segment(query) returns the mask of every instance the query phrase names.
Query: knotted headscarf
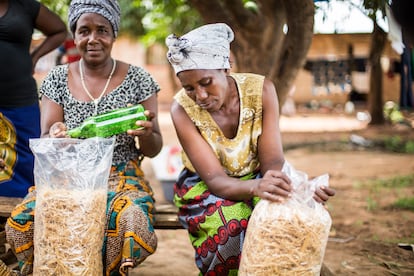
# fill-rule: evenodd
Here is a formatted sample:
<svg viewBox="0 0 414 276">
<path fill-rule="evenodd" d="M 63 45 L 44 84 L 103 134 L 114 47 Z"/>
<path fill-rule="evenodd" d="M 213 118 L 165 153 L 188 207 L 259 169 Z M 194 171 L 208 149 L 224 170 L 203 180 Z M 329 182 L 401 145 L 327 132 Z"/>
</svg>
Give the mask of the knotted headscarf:
<svg viewBox="0 0 414 276">
<path fill-rule="evenodd" d="M 214 24 L 208 24 L 195 29 L 180 37 L 173 34 L 169 35 L 166 39 L 166 44 L 168 48 L 167 57 L 170 63 L 173 67 L 176 74 L 184 70 L 199 69 L 230 69 L 230 44 L 234 38 L 234 34 L 231 28 L 227 25 L 223 23 L 216 23 Z"/>
<path fill-rule="evenodd" d="M 119 29 L 121 11 L 117 0 L 72 0 L 69 7 L 68 16 L 68 23 L 71 31 L 74 32 L 77 21 L 82 14 L 87 13 L 95 13 L 100 15 L 107 19 L 111 23 L 114 33 L 115 37 L 117 37 Z"/>
</svg>

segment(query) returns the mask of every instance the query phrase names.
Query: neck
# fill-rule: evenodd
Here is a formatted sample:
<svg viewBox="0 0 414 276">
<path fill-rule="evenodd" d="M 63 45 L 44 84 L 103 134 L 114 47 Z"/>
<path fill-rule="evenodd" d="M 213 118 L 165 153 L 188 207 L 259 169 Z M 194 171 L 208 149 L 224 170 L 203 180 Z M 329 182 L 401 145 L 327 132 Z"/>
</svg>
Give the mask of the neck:
<svg viewBox="0 0 414 276">
<path fill-rule="evenodd" d="M 95 64 L 87 62 L 82 58 L 79 62 L 82 63 L 81 66 L 83 68 L 83 72 L 82 72 L 85 77 L 91 77 L 104 78 L 106 79 L 110 73 L 116 61 L 114 59 L 110 58 L 109 58 L 105 61 L 103 63 Z"/>
<path fill-rule="evenodd" d="M 223 106 L 219 109 L 221 109 L 225 110 L 229 108 L 233 109 L 239 101 L 239 99 L 236 84 L 235 86 L 235 82 L 233 78 L 229 76 L 227 76 L 228 87 L 228 91 L 226 94 L 227 96 L 224 102 L 223 101 Z"/>
<path fill-rule="evenodd" d="M 86 84 L 85 79 L 83 65 L 83 60 L 82 58 L 79 62 L 79 70 L 81 81 L 81 83 L 85 92 L 88 96 L 95 104 L 96 108 L 99 103 L 101 99 L 105 94 L 112 77 L 114 72 L 115 72 L 116 66 L 116 60 L 112 60 L 112 68 L 109 74 L 100 74 L 101 76 L 100 77 L 104 79 L 107 78 L 103 89 L 98 96 L 93 95 L 89 90 Z M 96 93 L 96 90 L 94 90 L 94 93 Z M 99 72 L 101 72 L 100 69 Z"/>
</svg>

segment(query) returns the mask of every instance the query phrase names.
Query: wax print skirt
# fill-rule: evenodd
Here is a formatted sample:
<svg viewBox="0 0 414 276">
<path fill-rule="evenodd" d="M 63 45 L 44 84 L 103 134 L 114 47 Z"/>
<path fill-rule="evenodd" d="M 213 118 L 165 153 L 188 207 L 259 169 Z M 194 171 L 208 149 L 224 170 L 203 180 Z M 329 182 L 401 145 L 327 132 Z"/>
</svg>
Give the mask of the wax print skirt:
<svg viewBox="0 0 414 276">
<path fill-rule="evenodd" d="M 200 271 L 200 275 L 237 275 L 241 256 L 241 252 L 246 230 L 251 213 L 255 205 L 259 199 L 255 198 L 251 200 L 241 201 L 231 201 L 216 196 L 209 191 L 206 185 L 197 174 L 185 168 L 179 176 L 178 180 L 174 187 L 175 194 L 174 198 L 174 202 L 179 209 L 179 218 L 181 223 L 188 231 L 191 242 L 195 250 L 195 258 L 196 264 Z M 255 178 L 257 175 L 251 174 L 241 178 L 246 180 Z"/>
<path fill-rule="evenodd" d="M 29 187 L 34 186 L 33 166 L 34 168 L 34 157 L 29 146 L 29 138 L 38 138 L 40 135 L 40 113 L 39 104 L 35 104 L 30 106 L 8 108 L 0 107 L 0 158 L 4 160 L 6 168 L 0 171 L 0 196 L 13 197 L 19 197 L 23 198 L 28 192 Z"/>
<path fill-rule="evenodd" d="M 102 249 L 104 269 L 104 274 L 108 276 L 119 275 L 126 275 L 127 267 L 134 267 L 141 263 L 150 255 L 155 252 L 157 245 L 157 239 L 153 226 L 154 218 L 153 214 L 154 208 L 153 192 L 142 171 L 136 161 L 131 161 L 127 164 L 112 166 L 108 184 L 107 222 L 104 244 Z M 22 203 L 15 208 L 7 222 L 6 229 L 7 241 L 12 247 L 19 261 L 20 270 L 22 275 L 29 275 L 33 269 L 33 240 L 35 200 L 36 192 L 35 187 L 31 187 L 29 193 L 24 199 Z"/>
</svg>

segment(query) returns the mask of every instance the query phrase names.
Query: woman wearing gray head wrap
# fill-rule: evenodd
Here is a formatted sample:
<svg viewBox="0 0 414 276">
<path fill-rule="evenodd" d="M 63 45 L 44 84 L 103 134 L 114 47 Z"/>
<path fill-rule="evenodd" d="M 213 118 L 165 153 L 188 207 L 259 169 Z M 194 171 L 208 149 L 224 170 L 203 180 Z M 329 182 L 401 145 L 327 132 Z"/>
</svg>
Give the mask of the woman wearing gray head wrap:
<svg viewBox="0 0 414 276">
<path fill-rule="evenodd" d="M 174 188 L 175 192 L 174 202 L 179 209 L 179 219 L 187 230 L 195 250 L 195 261 L 202 275 L 237 275 L 241 256 L 241 251 L 249 218 L 254 207 L 260 198 L 272 201 L 281 201 L 290 195 L 292 189 L 290 179 L 282 170 L 285 162 L 278 121 L 279 115 L 277 94 L 273 83 L 263 76 L 250 73 L 229 73 L 230 43 L 233 39 L 233 33 L 227 24 L 220 23 L 204 25 L 180 37 L 170 35 L 166 40 L 168 51 L 167 57 L 183 87 L 175 96 L 171 108 L 171 115 L 178 138 L 184 151 L 183 158 L 184 167 Z M 323 202 L 336 193 L 331 188 L 326 188 L 315 191 L 315 197 L 319 202 Z"/>
<path fill-rule="evenodd" d="M 169 35 L 166 39 L 166 44 L 168 48 L 167 57 L 174 69 L 176 74 L 184 70 L 197 69 L 230 69 L 230 44 L 234 38 L 234 34 L 231 28 L 227 25 L 223 23 L 218 23 L 216 24 L 208 24 L 194 30 L 180 37 L 173 34 Z"/>
<path fill-rule="evenodd" d="M 70 5 L 68 15 L 68 22 L 70 30 L 74 32 L 76 27 L 76 23 L 80 16 L 85 13 L 95 13 L 100 15 L 107 19 L 111 23 L 115 38 L 117 37 L 119 29 L 121 11 L 118 2 L 113 0 L 73 0 Z"/>
<path fill-rule="evenodd" d="M 116 139 L 108 185 L 107 221 L 104 244 L 102 249 L 103 255 L 103 273 L 97 272 L 97 275 L 124 275 L 128 267 L 133 267 L 141 263 L 150 255 L 154 253 L 157 246 L 157 239 L 154 229 L 154 201 L 152 189 L 141 168 L 141 162 L 144 157 L 154 157 L 162 149 L 162 138 L 157 117 L 158 108 L 157 97 L 160 87 L 148 72 L 142 68 L 112 58 L 111 51 L 118 32 L 120 10 L 117 2 L 113 0 L 73 0 L 69 9 L 69 21 L 72 29 L 74 41 L 81 57 L 79 61 L 57 66 L 50 71 L 40 87 L 41 99 L 41 136 L 58 138 L 67 136 L 67 130 L 77 127 L 88 117 L 133 105 L 142 104 L 146 110 L 145 114 L 148 120 L 135 122 L 143 128 L 131 130 L 115 136 Z M 32 205 L 19 206 L 19 211 L 29 212 Z M 35 200 L 34 192 L 28 195 L 31 201 Z M 25 231 L 22 235 L 28 236 L 32 231 Z"/>
</svg>

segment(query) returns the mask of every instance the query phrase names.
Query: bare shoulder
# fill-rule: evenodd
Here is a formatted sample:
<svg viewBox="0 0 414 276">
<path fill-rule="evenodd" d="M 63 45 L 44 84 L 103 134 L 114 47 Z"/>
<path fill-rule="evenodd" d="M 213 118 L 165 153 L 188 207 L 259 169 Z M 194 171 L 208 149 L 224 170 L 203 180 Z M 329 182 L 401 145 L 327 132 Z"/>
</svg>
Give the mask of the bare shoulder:
<svg viewBox="0 0 414 276">
<path fill-rule="evenodd" d="M 278 102 L 277 92 L 274 84 L 270 79 L 266 78 L 265 78 L 263 86 L 263 101 L 264 103 L 269 102 Z"/>
<path fill-rule="evenodd" d="M 275 93 L 276 91 L 275 85 L 274 85 L 273 81 L 266 77 L 265 76 L 263 87 L 264 91 L 270 91 Z"/>
<path fill-rule="evenodd" d="M 173 100 L 170 107 L 170 114 L 173 121 L 179 120 L 179 118 L 182 118 L 186 113 L 183 107 L 175 100 Z"/>
</svg>

